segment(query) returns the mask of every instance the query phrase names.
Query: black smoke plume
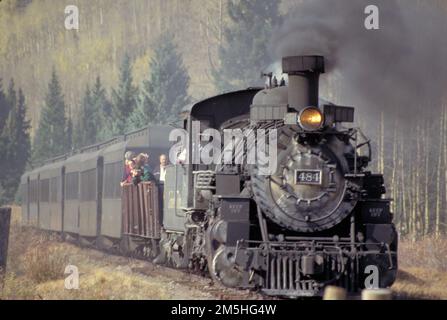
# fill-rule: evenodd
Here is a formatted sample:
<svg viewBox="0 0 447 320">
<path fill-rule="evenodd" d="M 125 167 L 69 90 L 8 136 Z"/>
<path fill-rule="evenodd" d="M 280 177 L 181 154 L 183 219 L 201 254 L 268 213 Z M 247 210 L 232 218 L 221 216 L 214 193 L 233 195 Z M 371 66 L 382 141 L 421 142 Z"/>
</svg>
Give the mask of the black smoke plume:
<svg viewBox="0 0 447 320">
<path fill-rule="evenodd" d="M 410 115 L 423 110 L 424 106 L 441 104 L 447 90 L 447 5 L 444 1 L 428 0 L 424 1 L 408 0 L 404 1 L 388 0 L 302 0 L 287 16 L 283 25 L 275 31 L 271 46 L 277 60 L 284 56 L 310 54 L 318 54 L 326 56 L 327 74 L 322 79 L 337 79 L 335 85 L 338 89 L 339 103 L 350 104 L 365 108 L 369 111 L 392 110 L 401 115 Z M 367 30 L 363 24 L 367 15 L 364 11 L 367 5 L 376 5 L 379 9 L 379 30 Z"/>
</svg>

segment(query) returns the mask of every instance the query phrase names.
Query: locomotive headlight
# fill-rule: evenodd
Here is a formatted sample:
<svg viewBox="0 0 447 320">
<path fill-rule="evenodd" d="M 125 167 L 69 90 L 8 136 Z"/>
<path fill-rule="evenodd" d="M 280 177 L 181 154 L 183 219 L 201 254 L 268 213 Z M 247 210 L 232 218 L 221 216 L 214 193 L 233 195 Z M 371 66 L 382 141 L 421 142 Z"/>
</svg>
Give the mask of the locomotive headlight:
<svg viewBox="0 0 447 320">
<path fill-rule="evenodd" d="M 300 113 L 298 117 L 298 122 L 301 127 L 305 130 L 309 131 L 313 131 L 317 130 L 321 128 L 324 122 L 324 117 L 322 113 L 319 108 L 313 107 L 310 107 L 303 109 Z"/>
</svg>

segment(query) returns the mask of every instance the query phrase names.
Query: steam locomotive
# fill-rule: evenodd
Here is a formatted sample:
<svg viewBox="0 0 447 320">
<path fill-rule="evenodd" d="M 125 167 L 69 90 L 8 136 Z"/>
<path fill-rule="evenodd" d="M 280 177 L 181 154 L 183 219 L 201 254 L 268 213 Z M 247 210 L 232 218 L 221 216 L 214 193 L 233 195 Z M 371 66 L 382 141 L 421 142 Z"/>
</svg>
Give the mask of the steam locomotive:
<svg viewBox="0 0 447 320">
<path fill-rule="evenodd" d="M 149 152 L 154 167 L 159 155 L 172 150 L 168 137 L 171 127 L 152 126 L 50 161 L 44 166 L 24 174 L 21 185 L 23 221 L 38 228 L 61 233 L 64 237 L 109 250 L 135 254 L 151 259 L 156 263 L 208 273 L 214 279 L 230 287 L 256 289 L 268 295 L 288 297 L 319 296 L 327 284 L 341 286 L 354 293 L 371 284 L 381 288 L 391 286 L 395 279 L 397 270 L 397 237 L 390 210 L 390 199 L 386 199 L 383 175 L 366 171 L 371 158 L 371 145 L 359 128 L 342 126 L 354 121 L 354 108 L 334 105 L 319 99 L 319 77 L 324 71 L 324 58 L 320 56 L 298 56 L 282 58 L 283 73 L 288 74 L 288 85 L 275 83 L 265 88 L 251 88 L 212 97 L 184 108 L 182 114 L 182 125 L 188 141 L 194 141 L 194 134 L 204 135 L 211 129 L 224 135 L 229 129 L 253 133 L 263 132 L 267 135 L 262 139 L 255 134 L 250 142 L 243 139 L 231 140 L 234 147 L 224 162 L 226 151 L 213 163 L 194 162 L 194 155 L 205 149 L 202 141 L 183 144 L 187 160 L 167 166 L 164 184 L 150 182 L 120 188 L 124 152 Z M 248 156 L 253 145 L 262 153 L 275 153 L 274 166 L 256 159 L 251 163 L 234 161 Z"/>
</svg>

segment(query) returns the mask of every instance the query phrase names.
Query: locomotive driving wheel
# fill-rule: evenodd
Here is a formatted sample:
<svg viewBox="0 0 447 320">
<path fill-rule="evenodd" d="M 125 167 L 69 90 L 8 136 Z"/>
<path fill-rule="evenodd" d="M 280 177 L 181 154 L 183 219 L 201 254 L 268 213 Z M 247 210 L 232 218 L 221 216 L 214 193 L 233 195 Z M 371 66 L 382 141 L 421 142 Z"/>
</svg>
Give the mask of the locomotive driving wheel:
<svg viewBox="0 0 447 320">
<path fill-rule="evenodd" d="M 213 236 L 216 228 L 224 227 L 224 222 L 218 219 L 210 222 L 210 226 L 207 231 L 205 237 L 206 256 L 208 264 L 208 271 L 213 280 L 219 282 L 228 287 L 237 287 L 241 286 L 243 279 L 243 271 L 238 269 L 234 263 L 235 255 L 234 248 L 225 246 L 225 244 L 220 240 Z"/>
</svg>

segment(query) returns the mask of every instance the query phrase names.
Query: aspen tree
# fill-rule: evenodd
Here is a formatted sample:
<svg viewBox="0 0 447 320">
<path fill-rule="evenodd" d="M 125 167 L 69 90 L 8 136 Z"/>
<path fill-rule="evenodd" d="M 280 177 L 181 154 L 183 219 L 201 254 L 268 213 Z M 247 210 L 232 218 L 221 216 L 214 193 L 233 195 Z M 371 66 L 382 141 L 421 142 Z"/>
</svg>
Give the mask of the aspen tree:
<svg viewBox="0 0 447 320">
<path fill-rule="evenodd" d="M 397 212 L 397 185 L 396 181 L 397 151 L 397 130 L 398 132 L 397 124 L 397 120 L 394 121 L 393 136 L 393 145 L 392 166 L 391 181 L 392 195 L 393 201 L 391 205 L 392 209 L 392 211 L 395 215 Z"/>
<path fill-rule="evenodd" d="M 436 187 L 436 200 L 435 223 L 435 233 L 436 237 L 440 237 L 440 221 L 442 205 L 441 200 L 442 202 L 441 195 L 441 173 L 443 162 L 443 154 L 442 152 L 444 144 L 445 137 L 444 136 L 443 128 L 445 113 L 443 109 L 442 110 L 440 119 L 439 134 L 439 138 L 438 159 L 437 164 Z"/>
<path fill-rule="evenodd" d="M 414 177 L 413 182 L 415 190 L 414 189 L 415 196 L 413 197 L 414 201 L 413 208 L 413 228 L 414 238 L 418 238 L 419 234 L 420 208 L 420 178 L 421 174 L 420 174 L 422 162 L 421 143 L 422 136 L 421 131 L 421 126 L 418 122 L 416 130 L 417 135 L 416 144 L 416 163 L 414 171 Z"/>
<path fill-rule="evenodd" d="M 405 179 L 404 161 L 403 160 L 404 156 L 403 141 L 403 136 L 400 145 L 400 153 L 399 151 L 400 157 L 399 161 L 400 165 L 400 176 L 401 188 L 400 192 L 401 202 L 401 233 L 406 234 L 408 230 L 406 226 L 407 220 L 406 196 L 405 191 L 406 190 Z"/>
<path fill-rule="evenodd" d="M 427 236 L 430 232 L 430 221 L 429 198 L 429 188 L 428 190 L 430 172 L 429 174 L 430 152 L 429 153 L 430 148 L 430 140 L 428 132 L 427 121 L 425 124 L 425 129 L 423 133 L 425 140 L 424 147 L 425 145 L 424 152 L 425 169 L 424 192 L 424 230 L 423 234 Z"/>
<path fill-rule="evenodd" d="M 447 198 L 447 144 L 445 140 L 442 147 L 443 152 L 444 164 L 444 184 L 443 182 L 445 194 L 444 201 L 444 214 L 440 220 L 442 220 L 443 231 L 445 231 L 446 214 L 447 208 L 446 204 Z M 447 104 L 444 104 L 443 107 L 444 123 L 442 131 L 442 136 L 443 134 L 444 139 L 446 139 L 447 131 Z"/>
</svg>

